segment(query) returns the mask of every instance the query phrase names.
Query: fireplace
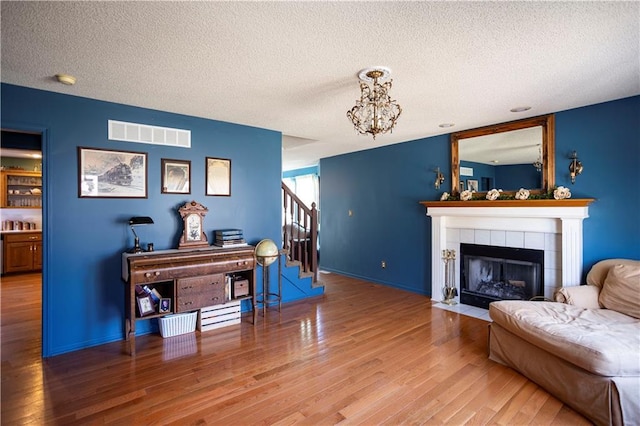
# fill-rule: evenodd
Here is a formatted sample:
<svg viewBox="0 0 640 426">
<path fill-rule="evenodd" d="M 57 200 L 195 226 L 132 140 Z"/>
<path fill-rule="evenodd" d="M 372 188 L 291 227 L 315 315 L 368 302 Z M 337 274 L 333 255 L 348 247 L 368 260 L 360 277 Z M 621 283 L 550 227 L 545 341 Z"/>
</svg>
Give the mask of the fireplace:
<svg viewBox="0 0 640 426">
<path fill-rule="evenodd" d="M 431 296 L 435 301 L 442 298 L 445 273 L 445 265 L 441 259 L 442 249 L 455 250 L 458 255 L 456 263 L 456 278 L 460 278 L 460 244 L 464 243 L 540 250 L 544 250 L 544 288 L 542 292 L 546 298 L 552 298 L 555 291 L 562 286 L 580 286 L 582 276 L 583 220 L 589 217 L 588 206 L 593 199 L 569 199 L 567 200 L 505 200 L 483 201 L 424 201 L 419 203 L 427 208 L 427 214 L 431 219 Z M 460 281 L 456 280 L 456 287 L 460 295 Z M 455 301 L 461 302 L 458 296 Z"/>
<path fill-rule="evenodd" d="M 527 300 L 544 294 L 544 250 L 493 246 L 461 243 L 460 248 L 460 303 L 488 309 L 489 303 L 499 300 Z"/>
</svg>

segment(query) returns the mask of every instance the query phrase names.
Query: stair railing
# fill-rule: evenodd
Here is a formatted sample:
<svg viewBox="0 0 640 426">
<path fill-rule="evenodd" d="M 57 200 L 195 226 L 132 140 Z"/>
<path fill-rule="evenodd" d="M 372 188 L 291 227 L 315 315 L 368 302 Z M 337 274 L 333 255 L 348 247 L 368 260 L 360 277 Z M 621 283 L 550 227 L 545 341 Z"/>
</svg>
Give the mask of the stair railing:
<svg viewBox="0 0 640 426">
<path fill-rule="evenodd" d="M 283 249 L 287 250 L 288 254 L 288 261 L 295 261 L 300 262 L 301 273 L 305 275 L 311 275 L 313 284 L 317 282 L 318 264 L 318 253 L 317 249 L 318 235 L 318 213 L 315 202 L 311 204 L 311 208 L 307 207 L 286 184 L 282 181 L 284 215 L 285 219 L 283 229 Z"/>
</svg>

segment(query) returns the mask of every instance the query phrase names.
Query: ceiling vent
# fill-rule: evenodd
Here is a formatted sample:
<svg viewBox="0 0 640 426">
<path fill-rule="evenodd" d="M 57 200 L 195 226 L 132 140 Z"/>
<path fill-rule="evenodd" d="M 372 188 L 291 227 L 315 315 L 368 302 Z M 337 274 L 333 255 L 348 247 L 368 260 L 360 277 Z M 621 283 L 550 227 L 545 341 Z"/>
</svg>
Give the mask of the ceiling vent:
<svg viewBox="0 0 640 426">
<path fill-rule="evenodd" d="M 191 130 L 186 130 L 132 123 L 110 120 L 108 120 L 108 139 L 115 140 L 139 143 L 151 144 L 187 148 L 191 148 Z"/>
</svg>

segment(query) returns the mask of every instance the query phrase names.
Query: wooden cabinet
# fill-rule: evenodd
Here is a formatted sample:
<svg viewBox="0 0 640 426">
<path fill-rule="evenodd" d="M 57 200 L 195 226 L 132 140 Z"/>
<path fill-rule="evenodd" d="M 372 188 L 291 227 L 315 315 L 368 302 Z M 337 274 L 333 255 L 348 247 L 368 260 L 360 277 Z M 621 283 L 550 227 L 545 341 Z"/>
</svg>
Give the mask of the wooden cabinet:
<svg viewBox="0 0 640 426">
<path fill-rule="evenodd" d="M 212 274 L 197 277 L 181 278 L 176 281 L 177 290 L 176 303 L 176 312 L 187 312 L 206 307 L 220 304 L 225 302 L 225 274 Z"/>
<path fill-rule="evenodd" d="M 16 171 L 6 170 L 0 171 L 0 207 L 5 208 L 42 208 L 42 176 L 41 172 Z"/>
<path fill-rule="evenodd" d="M 129 342 L 130 353 L 135 355 L 135 327 L 137 321 L 164 316 L 167 313 L 155 313 L 141 317 L 137 311 L 136 286 L 141 287 L 155 288 L 163 298 L 172 298 L 171 313 L 178 313 L 194 311 L 205 307 L 223 304 L 231 300 L 251 299 L 254 307 L 254 325 L 256 320 L 255 263 L 254 246 L 223 248 L 214 246 L 202 249 L 165 250 L 161 251 L 137 253 L 122 253 L 122 279 L 126 282 L 125 303 L 125 337 Z M 229 299 L 227 285 L 231 285 L 231 276 L 246 280 L 249 288 L 246 296 Z"/>
<path fill-rule="evenodd" d="M 2 273 L 27 272 L 37 271 L 42 269 L 42 232 L 20 232 L 18 233 L 7 233 L 3 235 L 3 269 Z"/>
</svg>

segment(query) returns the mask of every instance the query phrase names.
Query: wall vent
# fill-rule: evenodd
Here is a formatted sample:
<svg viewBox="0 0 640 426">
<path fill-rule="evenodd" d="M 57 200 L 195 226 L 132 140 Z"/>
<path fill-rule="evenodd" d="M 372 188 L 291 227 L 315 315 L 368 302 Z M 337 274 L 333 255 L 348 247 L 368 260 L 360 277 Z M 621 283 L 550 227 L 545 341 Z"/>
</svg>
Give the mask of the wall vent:
<svg viewBox="0 0 640 426">
<path fill-rule="evenodd" d="M 108 120 L 108 139 L 115 140 L 140 143 L 161 145 L 187 148 L 191 148 L 191 130 L 186 130 L 155 126 L 111 120 Z"/>
</svg>

